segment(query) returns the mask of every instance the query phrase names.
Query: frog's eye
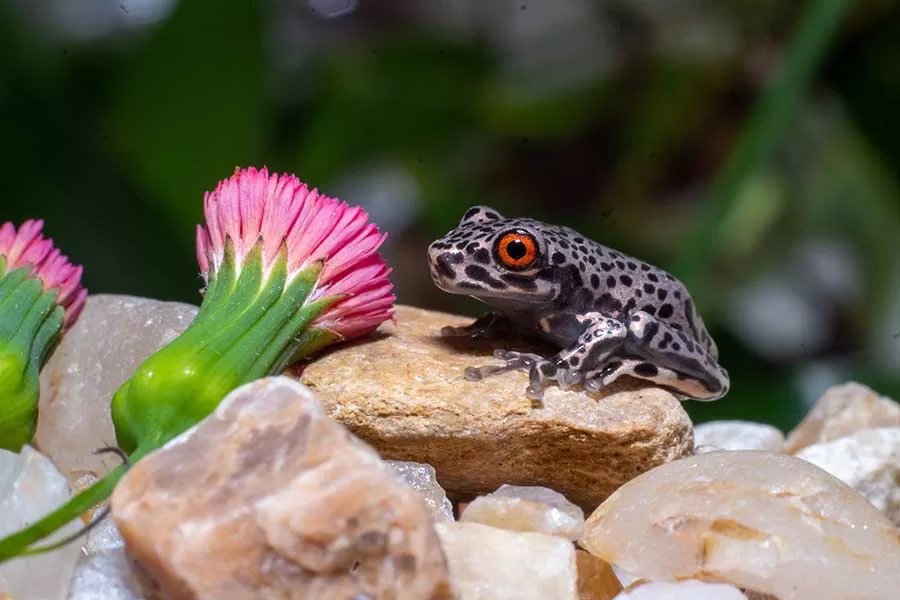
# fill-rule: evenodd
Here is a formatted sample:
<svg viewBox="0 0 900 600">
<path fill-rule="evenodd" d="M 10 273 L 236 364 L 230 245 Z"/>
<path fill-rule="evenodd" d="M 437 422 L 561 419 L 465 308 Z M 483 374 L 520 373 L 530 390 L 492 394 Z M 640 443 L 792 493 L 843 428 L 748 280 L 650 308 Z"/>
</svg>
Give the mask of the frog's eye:
<svg viewBox="0 0 900 600">
<path fill-rule="evenodd" d="M 534 237 L 529 233 L 522 231 L 516 231 L 507 233 L 501 236 L 496 246 L 496 254 L 502 264 L 510 268 L 517 269 L 524 269 L 533 265 L 537 257 L 537 245 Z"/>
</svg>

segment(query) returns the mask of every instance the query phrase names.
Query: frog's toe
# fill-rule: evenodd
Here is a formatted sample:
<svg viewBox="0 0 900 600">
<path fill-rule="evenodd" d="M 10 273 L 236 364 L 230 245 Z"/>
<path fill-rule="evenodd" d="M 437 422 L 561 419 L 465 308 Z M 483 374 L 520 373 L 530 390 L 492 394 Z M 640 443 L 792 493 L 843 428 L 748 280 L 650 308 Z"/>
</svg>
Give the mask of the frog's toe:
<svg viewBox="0 0 900 600">
<path fill-rule="evenodd" d="M 577 385 L 582 382 L 584 378 L 581 372 L 574 369 L 559 369 L 556 374 L 556 380 L 560 388 L 567 389 Z"/>
<path fill-rule="evenodd" d="M 476 367 L 467 367 L 464 371 L 464 378 L 470 381 L 478 381 L 491 376 L 520 368 L 520 365 L 516 364 L 505 363 L 498 365 L 491 365 Z"/>
<path fill-rule="evenodd" d="M 544 358 L 536 354 L 530 353 L 498 349 L 493 352 L 494 357 L 507 362 L 508 363 L 512 363 L 514 362 L 524 367 L 530 367 L 533 365 L 545 360 Z"/>
<path fill-rule="evenodd" d="M 598 392 L 602 390 L 605 386 L 604 382 L 603 377 L 594 377 L 594 378 L 585 380 L 584 385 L 585 390 L 589 392 Z"/>
<path fill-rule="evenodd" d="M 455 337 L 459 335 L 459 329 L 461 328 L 450 326 L 443 326 L 440 330 L 440 335 L 444 337 Z"/>
<path fill-rule="evenodd" d="M 528 399 L 535 401 L 542 401 L 544 393 L 544 386 L 541 384 L 538 385 L 530 384 L 526 388 L 525 392 Z"/>
</svg>

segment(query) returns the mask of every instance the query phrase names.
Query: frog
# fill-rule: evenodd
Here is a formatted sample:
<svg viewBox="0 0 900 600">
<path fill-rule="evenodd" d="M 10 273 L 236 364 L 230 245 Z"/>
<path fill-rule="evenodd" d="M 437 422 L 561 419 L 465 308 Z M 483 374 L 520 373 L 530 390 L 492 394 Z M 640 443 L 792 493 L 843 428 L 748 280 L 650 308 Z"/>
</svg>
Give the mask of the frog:
<svg viewBox="0 0 900 600">
<path fill-rule="evenodd" d="M 557 354 L 549 355 L 499 348 L 492 353 L 499 363 L 466 368 L 463 375 L 467 380 L 478 381 L 510 371 L 527 372 L 526 397 L 541 402 L 546 388 L 555 383 L 564 391 L 580 386 L 589 392 L 599 392 L 624 375 L 667 390 L 681 400 L 715 401 L 727 395 L 730 385 L 729 373 L 719 362 L 719 351 L 685 285 L 668 271 L 594 241 L 570 228 L 524 217 L 508 218 L 488 205 L 475 205 L 466 210 L 455 227 L 428 245 L 427 258 L 432 280 L 439 289 L 450 294 L 470 296 L 488 305 L 491 310 L 468 325 L 442 327 L 441 336 L 480 340 L 501 338 L 516 330 L 545 342 Z"/>
</svg>

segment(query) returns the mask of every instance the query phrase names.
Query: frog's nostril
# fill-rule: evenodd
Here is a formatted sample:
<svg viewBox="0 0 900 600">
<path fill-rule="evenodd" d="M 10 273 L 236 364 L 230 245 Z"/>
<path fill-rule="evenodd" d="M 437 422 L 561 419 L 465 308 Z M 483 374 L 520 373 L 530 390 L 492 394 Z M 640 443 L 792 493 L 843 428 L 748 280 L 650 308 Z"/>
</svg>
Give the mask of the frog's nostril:
<svg viewBox="0 0 900 600">
<path fill-rule="evenodd" d="M 437 256 L 435 262 L 436 271 L 442 276 L 451 280 L 455 279 L 455 274 L 452 268 L 453 261 L 447 253 L 442 253 Z"/>
</svg>

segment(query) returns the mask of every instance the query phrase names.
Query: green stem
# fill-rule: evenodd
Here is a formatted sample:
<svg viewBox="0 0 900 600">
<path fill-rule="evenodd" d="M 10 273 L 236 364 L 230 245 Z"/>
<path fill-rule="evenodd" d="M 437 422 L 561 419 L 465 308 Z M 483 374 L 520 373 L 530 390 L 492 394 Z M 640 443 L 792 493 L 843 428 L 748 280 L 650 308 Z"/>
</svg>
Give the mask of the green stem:
<svg viewBox="0 0 900 600">
<path fill-rule="evenodd" d="M 835 35 L 841 22 L 851 5 L 850 0 L 810 0 L 802 17 L 797 31 L 790 43 L 783 63 L 766 87 L 725 167 L 712 183 L 705 202 L 700 206 L 695 225 L 686 237 L 673 269 L 695 296 L 705 296 L 700 275 L 708 268 L 707 262 L 714 253 L 716 232 L 720 224 L 732 208 L 745 184 L 759 168 L 777 142 L 786 127 L 830 41 Z"/>
<path fill-rule="evenodd" d="M 25 554 L 40 554 L 41 550 L 28 551 L 29 547 L 40 541 L 79 517 L 108 498 L 116 485 L 126 471 L 125 466 L 119 466 L 101 479 L 75 496 L 55 510 L 29 526 L 0 540 L 0 563 Z M 139 449 L 128 458 L 133 465 L 147 453 L 149 449 Z"/>
</svg>

